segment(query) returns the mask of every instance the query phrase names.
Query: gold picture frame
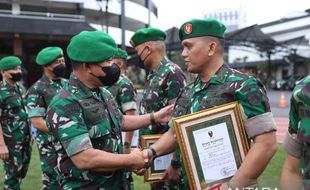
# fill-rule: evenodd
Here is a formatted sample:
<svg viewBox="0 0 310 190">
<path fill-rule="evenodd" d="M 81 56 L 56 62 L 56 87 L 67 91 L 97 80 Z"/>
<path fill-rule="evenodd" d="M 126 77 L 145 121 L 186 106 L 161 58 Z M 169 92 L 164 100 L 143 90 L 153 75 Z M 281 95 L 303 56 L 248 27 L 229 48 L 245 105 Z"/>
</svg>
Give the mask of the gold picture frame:
<svg viewBox="0 0 310 190">
<path fill-rule="evenodd" d="M 144 182 L 153 183 L 155 182 L 159 182 L 166 181 L 161 179 L 164 177 L 165 171 L 168 165 L 170 165 L 171 157 L 172 159 L 172 154 L 167 154 L 169 155 L 165 155 L 155 158 L 152 162 L 150 166 L 147 170 L 144 175 Z M 156 134 L 152 135 L 143 135 L 141 138 L 141 144 L 142 148 L 146 148 L 150 146 L 156 142 L 161 136 L 161 134 Z"/>
<path fill-rule="evenodd" d="M 249 142 L 243 124 L 240 108 L 238 102 L 232 102 L 227 104 L 226 104 L 209 109 L 179 117 L 173 119 L 173 123 L 185 168 L 188 179 L 189 185 L 192 190 L 208 189 L 213 188 L 229 180 L 235 173 L 240 166 L 247 153 L 249 150 Z"/>
</svg>

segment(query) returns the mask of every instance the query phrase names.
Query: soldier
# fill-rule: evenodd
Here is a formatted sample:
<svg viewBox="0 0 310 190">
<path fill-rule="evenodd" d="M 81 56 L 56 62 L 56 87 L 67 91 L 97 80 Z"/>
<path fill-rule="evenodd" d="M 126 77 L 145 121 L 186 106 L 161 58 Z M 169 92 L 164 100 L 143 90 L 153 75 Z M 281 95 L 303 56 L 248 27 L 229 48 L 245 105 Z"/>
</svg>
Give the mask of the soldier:
<svg viewBox="0 0 310 190">
<path fill-rule="evenodd" d="M 111 86 L 118 80 L 120 73 L 119 67 L 113 63 L 113 57 L 117 50 L 115 42 L 108 34 L 98 31 L 82 31 L 71 39 L 70 43 L 67 48 L 68 55 L 72 62 L 73 71 L 70 77 L 69 82 L 52 101 L 48 109 L 46 121 L 49 129 L 52 134 L 53 144 L 56 150 L 57 156 L 57 169 L 62 173 L 63 177 L 62 183 L 60 189 L 125 189 L 130 189 L 130 184 L 125 176 L 123 168 L 140 168 L 145 165 L 141 151 L 137 149 L 132 149 L 130 154 L 122 154 L 123 150 L 121 136 L 121 130 L 130 131 L 137 129 L 150 124 L 151 120 L 160 123 L 168 123 L 172 107 L 171 105 L 157 112 L 140 116 L 123 115 L 119 109 L 117 104 L 112 96 L 103 86 Z"/>
<path fill-rule="evenodd" d="M 4 189 L 16 190 L 20 189 L 20 185 L 24 177 L 26 176 L 31 156 L 31 136 L 25 104 L 24 93 L 25 95 L 26 90 L 18 81 L 22 80 L 21 61 L 17 56 L 8 56 L 0 59 L 0 68 L 3 79 L 0 83 L 0 124 L 0 157 L 4 162 L 5 177 L 4 178 Z"/>
<path fill-rule="evenodd" d="M 43 74 L 41 78 L 35 83 L 30 88 L 27 93 L 27 107 L 29 112 L 28 115 L 31 121 L 32 126 L 37 129 L 37 134 L 35 138 L 38 148 L 40 156 L 42 175 L 42 182 L 43 186 L 42 189 L 57 189 L 59 185 L 58 181 L 59 181 L 57 173 L 55 169 L 57 160 L 56 159 L 56 154 L 51 141 L 51 137 L 48 133 L 48 128 L 47 128 L 45 120 L 47 108 L 55 95 L 60 91 L 67 81 L 67 80 L 62 78 L 66 70 L 65 61 L 61 47 L 46 47 L 39 52 L 36 58 L 36 64 L 43 66 Z"/>
<path fill-rule="evenodd" d="M 138 64 L 146 69 L 150 70 L 144 87 L 143 96 L 139 106 L 140 114 L 150 113 L 158 110 L 170 104 L 174 103 L 176 99 L 186 84 L 184 75 L 179 66 L 171 62 L 166 56 L 166 49 L 164 41 L 166 37 L 166 33 L 156 28 L 144 28 L 136 31 L 130 41 L 131 44 L 136 50 L 140 60 Z M 169 129 L 168 125 L 153 124 L 140 130 L 140 138 L 142 135 L 161 134 L 165 132 Z M 180 173 L 179 165 L 175 157 L 171 161 L 172 166 L 168 167 L 166 171 L 166 176 L 172 181 L 178 181 Z M 175 184 L 171 185 L 167 183 L 153 183 L 151 185 L 152 189 L 174 189 L 176 188 Z"/>
<path fill-rule="evenodd" d="M 309 145 L 310 115 L 310 74 L 307 77 L 300 81 L 294 89 L 292 94 L 289 117 L 290 122 L 289 123 L 288 133 L 287 134 L 284 141 L 283 146 L 287 152 L 287 154 L 282 171 L 281 180 L 281 189 L 285 190 L 298 189 L 309 189 L 310 187 L 309 178 L 310 180 L 310 150 Z"/>
<path fill-rule="evenodd" d="M 232 189 L 246 187 L 255 182 L 277 150 L 277 144 L 275 135 L 276 127 L 272 114 L 264 86 L 255 78 L 230 68 L 224 62 L 223 56 L 224 52 L 224 34 L 226 27 L 219 21 L 212 19 L 203 20 L 197 19 L 193 19 L 183 24 L 180 29 L 179 36 L 182 42 L 183 49 L 182 54 L 186 67 L 189 72 L 198 74 L 196 80 L 187 86 L 177 100 L 172 116 L 175 117 L 192 113 L 219 105 L 235 101 L 239 102 L 243 111 L 244 123 L 248 137 L 254 141 L 254 144 L 249 151 L 239 169 L 229 182 L 222 185 L 222 189 L 227 189 L 228 187 Z M 172 127 L 154 144 L 149 148 L 143 151 L 146 160 L 157 156 L 166 154 L 174 150 L 176 141 L 174 129 Z M 176 151 L 179 152 L 179 146 Z M 185 176 L 182 177 L 187 181 Z"/>
<path fill-rule="evenodd" d="M 115 99 L 117 103 L 119 108 L 122 112 L 123 114 L 128 115 L 136 115 L 136 111 L 137 107 L 136 100 L 137 93 L 135 87 L 134 89 L 133 83 L 129 80 L 125 74 L 127 58 L 128 55 L 127 52 L 119 48 L 118 48 L 117 52 L 114 57 L 114 63 L 118 65 L 120 69 L 121 74 L 119 79 L 118 80 L 114 85 L 106 87 L 113 96 Z M 129 154 L 133 136 L 134 132 L 132 131 L 128 131 L 130 132 L 125 132 L 121 134 L 124 135 L 123 151 L 125 154 Z M 131 173 L 132 172 L 128 172 L 126 176 L 131 183 L 131 189 L 134 189 L 133 179 Z"/>
</svg>

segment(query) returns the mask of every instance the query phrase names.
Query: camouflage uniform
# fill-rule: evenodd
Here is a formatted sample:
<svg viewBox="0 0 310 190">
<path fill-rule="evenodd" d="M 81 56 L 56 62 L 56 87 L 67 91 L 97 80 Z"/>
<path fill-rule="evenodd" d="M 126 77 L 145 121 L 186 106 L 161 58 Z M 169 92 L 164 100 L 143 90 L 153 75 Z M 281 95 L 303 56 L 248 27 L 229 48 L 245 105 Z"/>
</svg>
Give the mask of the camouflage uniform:
<svg viewBox="0 0 310 190">
<path fill-rule="evenodd" d="M 130 189 L 130 184 L 126 179 L 125 173 L 121 170 L 106 172 L 97 172 L 89 170 L 82 170 L 77 168 L 71 160 L 70 157 L 82 151 L 92 148 L 118 154 L 122 154 L 122 148 L 120 124 L 123 119 L 123 115 L 118 108 L 118 106 L 111 94 L 105 88 L 97 88 L 97 90 L 91 90 L 76 78 L 75 74 L 71 74 L 69 82 L 60 93 L 54 98 L 49 107 L 46 120 L 50 131 L 52 132 L 52 139 L 58 159 L 57 168 L 63 175 L 63 179 L 61 185 L 61 189 L 82 189 L 93 190 L 101 188 L 104 189 Z"/>
<path fill-rule="evenodd" d="M 137 94 L 136 90 L 133 85 L 133 83 L 129 80 L 125 74 L 121 74 L 119 80 L 114 85 L 107 87 L 106 87 L 113 96 L 115 99 L 119 107 L 119 108 L 124 115 L 126 111 L 132 110 L 136 110 L 137 109 L 136 98 Z M 131 189 L 134 189 L 132 174 L 131 172 L 126 172 L 126 177 L 131 183 Z"/>
<path fill-rule="evenodd" d="M 4 179 L 4 189 L 20 189 L 20 184 L 22 180 L 26 175 L 28 168 L 31 156 L 31 140 L 30 129 L 27 116 L 24 97 L 23 96 L 26 90 L 23 86 L 18 83 L 13 86 L 9 85 L 4 79 L 0 84 L 0 116 L 3 133 L 4 140 L 8 149 L 9 153 L 9 160 L 4 161 L 5 178 Z"/>
<path fill-rule="evenodd" d="M 142 100 L 141 99 L 139 110 L 140 108 L 140 114 L 144 114 L 148 113 L 155 112 L 168 105 L 175 102 L 175 100 L 181 92 L 183 88 L 186 84 L 185 77 L 181 69 L 177 65 L 173 63 L 166 57 L 164 57 L 158 67 L 155 71 L 151 71 L 147 77 L 146 83 L 144 88 Z M 157 124 L 156 126 L 152 125 L 141 129 L 139 131 L 140 138 L 143 135 L 157 134 L 161 134 L 165 132 L 169 129 L 168 125 L 163 125 Z M 170 185 L 167 183 L 152 183 L 152 189 L 175 189 L 178 188 L 174 185 Z"/>
<path fill-rule="evenodd" d="M 243 112 L 244 123 L 248 137 L 251 138 L 263 133 L 275 130 L 275 125 L 273 117 L 270 111 L 270 107 L 268 99 L 265 89 L 262 84 L 253 77 L 247 75 L 230 68 L 224 64 L 208 82 L 201 81 L 199 77 L 192 83 L 186 86 L 182 94 L 178 97 L 175 108 L 172 114 L 173 117 L 176 117 L 196 112 L 216 106 L 235 101 L 238 101 L 241 105 Z M 184 174 L 183 179 L 186 185 L 185 189 L 189 189 L 186 177 Z M 177 157 L 180 158 L 180 150 L 177 146 Z M 261 125 L 258 125 L 254 122 L 258 120 Z M 183 164 L 181 162 L 183 170 L 185 169 Z M 269 128 L 265 126 L 274 126 Z"/>
<path fill-rule="evenodd" d="M 135 110 L 137 109 L 136 100 L 137 93 L 134 87 L 132 82 L 128 79 L 126 75 L 122 74 L 121 73 L 119 80 L 113 85 L 105 88 L 109 90 L 111 94 L 115 97 L 115 99 L 119 106 L 119 109 L 124 113 L 129 110 Z"/>
<path fill-rule="evenodd" d="M 291 100 L 290 110 L 289 117 L 289 126 L 288 133 L 284 141 L 283 145 L 286 150 L 289 154 L 293 156 L 301 159 L 303 167 L 301 171 L 304 177 L 307 182 L 305 189 L 310 189 L 310 182 L 309 184 L 310 177 L 310 150 L 309 146 L 310 140 L 309 138 L 310 134 L 310 75 L 298 83 L 296 87 L 294 88 L 293 93 Z"/>
<path fill-rule="evenodd" d="M 66 79 L 60 79 L 57 81 L 53 81 L 49 79 L 45 74 L 27 91 L 27 107 L 29 112 L 28 115 L 29 118 L 36 117 L 46 117 L 46 110 L 54 96 L 59 92 L 67 81 Z M 58 180 L 58 175 L 55 169 L 57 160 L 56 161 L 56 156 L 55 151 L 52 145 L 51 136 L 42 131 L 37 130 L 37 134 L 35 138 L 39 151 L 41 163 L 42 177 L 43 186 L 42 189 L 57 189 L 59 178 Z"/>
<path fill-rule="evenodd" d="M 174 102 L 186 84 L 185 77 L 181 69 L 175 64 L 171 62 L 165 57 L 164 57 L 158 67 L 156 71 L 151 71 L 147 77 L 146 83 L 144 87 L 143 96 L 139 108 L 140 114 L 144 114 L 148 113 L 155 112 L 168 105 Z M 151 126 L 140 129 L 140 135 L 159 134 L 166 132 L 170 128 L 167 126 Z"/>
</svg>

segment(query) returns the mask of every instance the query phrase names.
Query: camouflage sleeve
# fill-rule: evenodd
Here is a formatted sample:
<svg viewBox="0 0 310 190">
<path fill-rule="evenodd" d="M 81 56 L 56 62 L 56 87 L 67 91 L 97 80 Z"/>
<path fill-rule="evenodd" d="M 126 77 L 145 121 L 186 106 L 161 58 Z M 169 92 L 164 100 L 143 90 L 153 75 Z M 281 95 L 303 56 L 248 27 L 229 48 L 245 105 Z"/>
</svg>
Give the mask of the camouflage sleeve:
<svg viewBox="0 0 310 190">
<path fill-rule="evenodd" d="M 289 118 L 289 128 L 288 130 L 290 134 L 295 134 L 297 133 L 299 117 L 298 114 L 298 105 L 296 101 L 293 97 L 293 95 L 290 101 L 290 105 Z"/>
<path fill-rule="evenodd" d="M 58 139 L 63 146 L 66 152 L 69 157 L 88 149 L 93 147 L 88 133 L 88 129 L 83 118 L 82 114 L 82 110 L 78 103 L 73 101 L 59 100 L 55 100 L 57 101 L 52 102 L 47 112 L 46 122 L 48 127 L 52 133 L 55 138 Z"/>
<path fill-rule="evenodd" d="M 241 108 L 243 112 L 245 122 L 244 122 L 248 137 L 252 138 L 258 135 L 276 130 L 276 125 L 273 116 L 271 112 L 268 98 L 264 86 L 258 81 L 253 77 L 251 77 L 246 80 L 242 84 L 240 89 L 237 89 L 235 95 L 235 99 L 238 100 L 241 105 Z"/>
<path fill-rule="evenodd" d="M 40 94 L 35 88 L 31 87 L 28 91 L 26 97 L 26 101 L 28 113 L 28 117 L 30 118 L 39 116 L 40 117 L 45 117 L 46 108 L 45 107 L 45 103 L 43 98 Z"/>
<path fill-rule="evenodd" d="M 169 103 L 170 104 L 174 103 L 176 99 L 183 89 L 185 87 L 186 83 L 185 77 L 183 73 L 180 68 L 175 68 L 175 69 L 170 71 L 166 77 L 165 80 L 165 88 L 163 88 L 165 91 L 165 93 L 167 96 Z"/>
<path fill-rule="evenodd" d="M 283 144 L 284 149 L 288 152 L 287 153 L 295 157 L 300 158 L 302 150 L 302 144 L 300 140 L 298 140 L 297 135 L 298 124 L 299 118 L 298 114 L 297 103 L 293 96 L 292 97 L 290 103 L 289 122 L 289 126 L 288 131 L 285 137 Z"/>
<path fill-rule="evenodd" d="M 118 98 L 120 102 L 123 113 L 124 113 L 129 110 L 135 110 L 137 109 L 136 100 L 137 93 L 136 90 L 133 85 L 131 81 L 127 80 L 123 80 L 120 86 L 119 91 Z"/>
</svg>

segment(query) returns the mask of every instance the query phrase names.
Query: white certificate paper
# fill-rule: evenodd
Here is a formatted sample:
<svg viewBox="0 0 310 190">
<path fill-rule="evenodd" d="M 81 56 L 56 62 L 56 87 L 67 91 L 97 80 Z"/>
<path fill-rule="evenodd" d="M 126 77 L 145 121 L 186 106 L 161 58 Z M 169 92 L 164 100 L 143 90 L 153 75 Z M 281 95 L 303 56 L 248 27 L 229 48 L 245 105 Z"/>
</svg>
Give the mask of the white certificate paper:
<svg viewBox="0 0 310 190">
<path fill-rule="evenodd" d="M 154 158 L 154 170 L 157 171 L 164 170 L 171 164 L 172 154 L 168 154 L 168 155 L 161 156 L 156 158 L 155 160 Z"/>
<path fill-rule="evenodd" d="M 195 141 L 202 170 L 203 171 L 204 179 L 207 183 L 216 180 L 220 180 L 229 177 L 233 176 L 237 171 L 237 167 L 233 152 L 232 145 L 231 145 L 226 123 L 221 123 L 216 125 L 202 129 L 194 131 L 193 134 Z"/>
</svg>

